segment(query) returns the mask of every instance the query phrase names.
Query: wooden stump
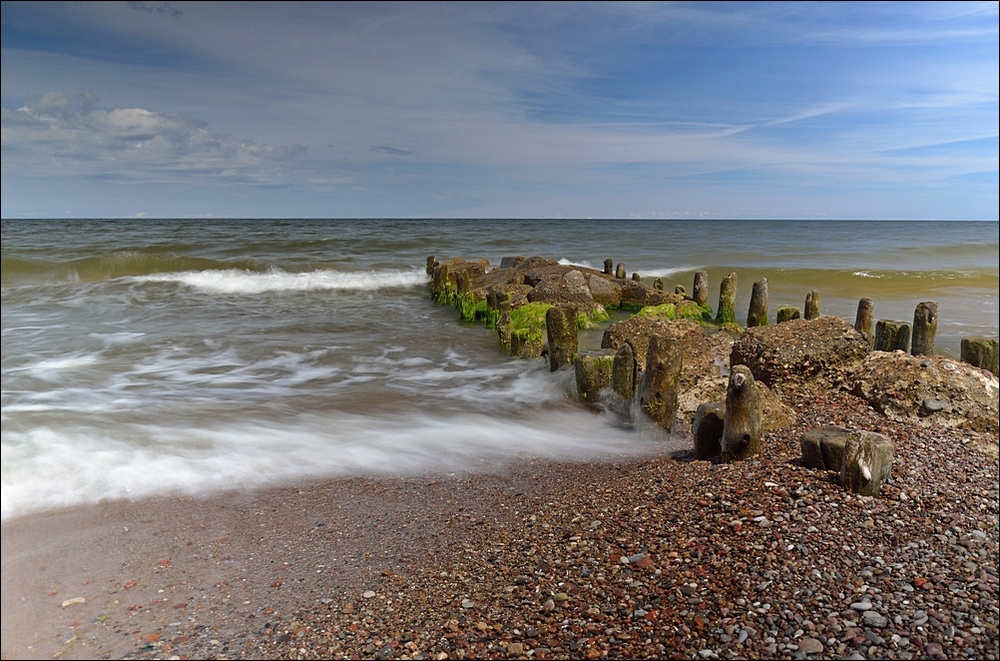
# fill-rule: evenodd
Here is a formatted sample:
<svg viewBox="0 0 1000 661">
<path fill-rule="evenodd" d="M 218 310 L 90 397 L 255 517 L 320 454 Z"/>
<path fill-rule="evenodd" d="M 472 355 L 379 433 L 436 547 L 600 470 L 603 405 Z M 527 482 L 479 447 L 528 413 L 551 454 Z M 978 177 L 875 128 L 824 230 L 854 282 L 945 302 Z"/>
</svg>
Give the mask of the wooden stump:
<svg viewBox="0 0 1000 661">
<path fill-rule="evenodd" d="M 611 384 L 613 391 L 623 398 L 626 402 L 631 403 L 635 396 L 638 370 L 635 358 L 635 349 L 630 341 L 625 341 L 618 347 L 613 360 Z"/>
<path fill-rule="evenodd" d="M 968 336 L 961 339 L 961 360 L 972 365 L 989 371 L 995 375 L 998 375 L 998 341 L 994 339 Z"/>
<path fill-rule="evenodd" d="M 590 403 L 596 402 L 602 389 L 609 385 L 611 381 L 614 355 L 610 350 L 580 352 L 577 356 L 575 362 L 575 375 L 578 394 L 583 401 Z"/>
<path fill-rule="evenodd" d="M 928 356 L 934 356 L 934 346 L 938 322 L 938 304 L 934 301 L 920 302 L 916 307 L 914 314 L 912 333 L 911 354 L 915 356 L 919 355 Z"/>
<path fill-rule="evenodd" d="M 871 298 L 862 298 L 859 302 L 854 328 L 859 331 L 871 347 L 874 342 L 874 304 Z"/>
<path fill-rule="evenodd" d="M 613 260 L 609 258 L 604 261 L 604 268 L 603 273 L 607 275 L 613 275 Z"/>
<path fill-rule="evenodd" d="M 883 483 L 890 478 L 894 450 L 893 445 L 885 435 L 867 431 L 853 431 L 846 440 L 844 457 L 840 472 L 841 483 L 844 488 L 859 495 L 877 496 Z"/>
<path fill-rule="evenodd" d="M 759 453 L 762 434 L 762 395 L 749 368 L 744 365 L 737 365 L 732 368 L 727 389 L 723 437 L 721 445 L 721 457 L 728 462 L 737 461 L 749 458 Z"/>
<path fill-rule="evenodd" d="M 897 350 L 907 351 L 909 345 L 910 335 L 910 327 L 908 323 L 889 320 L 880 320 L 876 323 L 873 347 L 875 350 L 891 352 Z"/>
<path fill-rule="evenodd" d="M 429 275 L 433 275 L 435 269 L 439 263 L 433 255 L 428 255 L 426 262 L 426 273 Z"/>
<path fill-rule="evenodd" d="M 820 314 L 820 306 L 821 298 L 819 290 L 811 290 L 806 296 L 804 308 L 804 318 L 807 320 L 811 320 L 819 318 Z"/>
<path fill-rule="evenodd" d="M 729 323 L 735 323 L 735 307 L 737 283 L 737 274 L 734 272 L 726 276 L 722 281 L 720 285 L 719 304 L 716 319 L 716 323 L 720 324 Z"/>
<path fill-rule="evenodd" d="M 801 316 L 799 307 L 789 306 L 778 307 L 776 318 L 777 323 L 781 323 L 795 319 L 799 319 Z"/>
<path fill-rule="evenodd" d="M 663 282 L 661 278 L 655 278 L 653 284 L 653 288 L 658 291 L 663 291 Z"/>
<path fill-rule="evenodd" d="M 678 399 L 679 383 L 682 366 L 682 353 L 677 342 L 669 338 L 653 335 L 650 339 L 646 359 L 646 364 L 640 401 L 642 409 L 655 423 L 668 432 L 672 429 L 679 403 Z"/>
<path fill-rule="evenodd" d="M 754 283 L 748 312 L 747 323 L 747 328 L 768 325 L 768 285 L 766 277 Z"/>
<path fill-rule="evenodd" d="M 616 268 L 615 275 L 616 279 L 626 279 L 626 271 L 625 267 L 623 263 L 619 263 Z"/>
<path fill-rule="evenodd" d="M 578 336 L 576 320 L 576 308 L 568 306 L 554 306 L 546 309 L 546 325 L 548 344 L 548 354 L 550 370 L 554 372 L 565 366 L 573 364 L 576 357 L 578 346 Z"/>
<path fill-rule="evenodd" d="M 707 304 L 708 288 L 708 276 L 706 271 L 702 270 L 695 271 L 693 287 L 692 298 L 699 306 L 703 306 Z"/>
</svg>

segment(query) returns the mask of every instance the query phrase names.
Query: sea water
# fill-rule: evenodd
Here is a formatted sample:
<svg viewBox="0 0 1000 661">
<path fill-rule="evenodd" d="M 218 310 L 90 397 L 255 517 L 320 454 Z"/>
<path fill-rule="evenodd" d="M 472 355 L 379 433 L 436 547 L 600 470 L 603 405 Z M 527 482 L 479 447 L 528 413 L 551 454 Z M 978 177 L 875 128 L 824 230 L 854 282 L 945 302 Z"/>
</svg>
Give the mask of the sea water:
<svg viewBox="0 0 1000 661">
<path fill-rule="evenodd" d="M 998 225 L 994 222 L 641 221 L 622 220 L 412 220 L 139 219 L 133 220 L 3 220 L 2 232 L 2 518 L 44 509 L 116 498 L 137 498 L 172 493 L 199 494 L 359 473 L 395 474 L 496 469 L 510 461 L 534 459 L 599 460 L 641 455 L 661 449 L 672 439 L 648 427 L 628 427 L 611 415 L 593 414 L 574 400 L 571 371 L 550 373 L 544 360 L 517 360 L 503 353 L 490 329 L 458 320 L 456 311 L 430 301 L 426 257 L 488 259 L 496 266 L 505 255 L 541 256 L 600 269 L 608 257 L 651 285 L 654 278 L 691 288 L 695 270 L 707 270 L 713 309 L 721 279 L 732 271 L 738 274 L 737 322 L 744 323 L 753 282 L 768 278 L 771 322 L 779 305 L 803 306 L 807 291 L 820 290 L 822 312 L 853 322 L 860 297 L 874 299 L 875 317 L 911 321 L 916 303 L 934 299 L 940 306 L 936 352 L 956 358 L 964 335 L 998 336 Z M 584 341 L 600 344 L 599 332 Z"/>
</svg>

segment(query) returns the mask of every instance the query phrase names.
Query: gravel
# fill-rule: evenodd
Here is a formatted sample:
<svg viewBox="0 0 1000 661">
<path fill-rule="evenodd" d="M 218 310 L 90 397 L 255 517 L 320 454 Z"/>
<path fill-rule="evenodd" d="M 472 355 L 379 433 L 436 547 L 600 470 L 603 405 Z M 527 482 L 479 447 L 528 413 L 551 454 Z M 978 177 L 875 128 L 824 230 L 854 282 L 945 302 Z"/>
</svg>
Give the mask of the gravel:
<svg viewBox="0 0 1000 661">
<path fill-rule="evenodd" d="M 63 627 L 36 638 L 28 653 L 4 632 L 4 656 L 83 658 L 376 658 L 380 659 L 815 658 L 998 658 L 998 468 L 996 456 L 972 448 L 997 446 L 997 438 L 889 421 L 849 394 L 805 387 L 782 395 L 799 417 L 794 427 L 767 435 L 760 457 L 730 465 L 693 460 L 692 451 L 665 450 L 659 457 L 600 464 L 525 462 L 496 473 L 343 480 L 203 502 L 179 500 L 147 506 L 151 529 L 170 525 L 174 540 L 169 563 L 146 575 L 127 562 L 103 579 L 103 592 L 79 607 L 80 636 L 70 642 Z M 887 435 L 896 446 L 892 478 L 878 498 L 855 496 L 840 488 L 836 474 L 802 467 L 798 439 L 804 431 L 827 423 L 864 428 Z M 163 540 L 151 533 L 130 556 L 157 557 Z M 122 599 L 130 570 L 142 581 L 142 600 Z"/>
</svg>

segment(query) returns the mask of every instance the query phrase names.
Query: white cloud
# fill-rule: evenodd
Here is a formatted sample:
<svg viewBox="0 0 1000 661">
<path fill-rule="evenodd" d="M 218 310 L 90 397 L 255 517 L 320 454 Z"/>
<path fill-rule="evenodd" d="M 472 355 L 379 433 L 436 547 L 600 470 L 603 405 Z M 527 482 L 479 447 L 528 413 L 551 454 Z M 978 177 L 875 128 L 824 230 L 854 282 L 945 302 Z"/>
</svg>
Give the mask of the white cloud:
<svg viewBox="0 0 1000 661">
<path fill-rule="evenodd" d="M 107 110 L 96 108 L 96 98 L 86 95 L 68 96 L 61 93 L 49 93 L 15 110 L 2 108 L 2 146 L 5 158 L 4 167 L 16 167 L 21 174 L 33 167 L 45 170 L 53 167 L 67 171 L 76 171 L 93 176 L 105 174 L 140 178 L 145 174 L 189 173 L 212 174 L 222 177 L 265 180 L 276 173 L 275 166 L 291 159 L 304 151 L 303 147 L 272 147 L 209 132 L 204 123 L 175 115 L 141 108 L 118 108 Z"/>
</svg>

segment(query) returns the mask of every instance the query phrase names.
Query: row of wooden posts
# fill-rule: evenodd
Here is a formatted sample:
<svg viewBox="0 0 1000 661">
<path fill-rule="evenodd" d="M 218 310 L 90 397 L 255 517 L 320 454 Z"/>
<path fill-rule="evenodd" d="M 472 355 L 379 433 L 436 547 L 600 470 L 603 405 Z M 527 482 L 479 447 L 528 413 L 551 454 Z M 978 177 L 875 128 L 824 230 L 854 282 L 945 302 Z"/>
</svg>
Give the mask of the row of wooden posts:
<svg viewBox="0 0 1000 661">
<path fill-rule="evenodd" d="M 899 350 L 916 355 L 933 356 L 938 322 L 938 304 L 934 301 L 921 302 L 916 306 L 912 324 L 886 319 L 874 321 L 874 302 L 869 298 L 861 298 L 859 303 L 854 327 L 863 335 L 872 349 L 889 352 Z M 964 337 L 961 342 L 961 361 L 998 374 L 998 340 L 980 337 Z M 768 280 L 764 278 L 753 284 L 746 327 L 768 325 Z M 733 271 L 721 281 L 718 307 L 715 321 L 720 324 L 736 322 L 735 311 L 737 275 Z M 784 306 L 777 309 L 776 322 L 780 323 L 803 317 L 807 320 L 819 318 L 821 296 L 817 289 L 806 294 L 803 313 L 798 307 Z M 708 278 L 706 270 L 698 270 L 694 276 L 692 300 L 699 305 L 706 306 L 708 294 Z M 623 279 L 626 273 L 624 265 L 619 263 L 614 273 L 615 277 Z M 612 274 L 613 260 L 607 259 L 604 264 L 604 274 Z M 663 290 L 662 280 L 658 278 L 654 281 L 654 288 Z M 677 285 L 675 292 L 686 295 L 683 286 Z M 639 273 L 633 273 L 632 279 L 638 281 Z"/>
</svg>

